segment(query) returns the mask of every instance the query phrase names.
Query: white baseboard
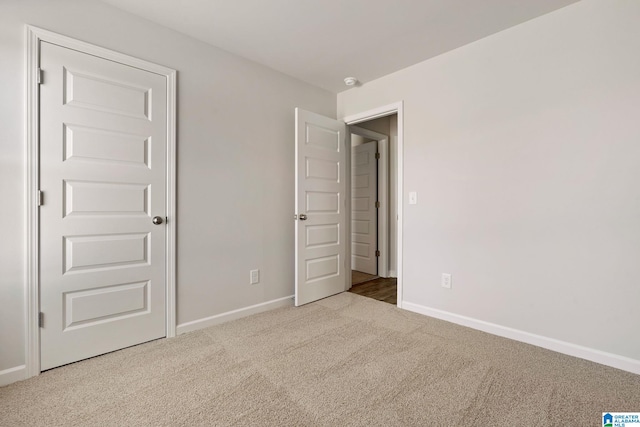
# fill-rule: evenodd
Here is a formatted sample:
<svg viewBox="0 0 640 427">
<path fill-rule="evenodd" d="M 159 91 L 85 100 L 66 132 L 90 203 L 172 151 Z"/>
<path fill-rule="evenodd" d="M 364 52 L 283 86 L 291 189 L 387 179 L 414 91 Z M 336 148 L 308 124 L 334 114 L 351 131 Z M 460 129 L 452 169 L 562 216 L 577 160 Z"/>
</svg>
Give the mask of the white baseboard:
<svg viewBox="0 0 640 427">
<path fill-rule="evenodd" d="M 17 381 L 20 381 L 26 378 L 26 365 L 21 365 L 16 367 L 7 369 L 0 371 L 0 387 L 10 384 Z"/>
<path fill-rule="evenodd" d="M 401 308 L 414 312 L 496 335 L 544 348 L 567 355 L 584 359 L 640 375 L 640 360 L 633 359 L 626 357 L 542 336 L 499 325 L 428 307 L 404 301 Z"/>
<path fill-rule="evenodd" d="M 244 317 L 266 311 L 274 309 L 293 305 L 293 295 L 273 300 L 243 308 L 234 310 L 209 317 L 177 325 L 176 331 L 177 335 L 215 325 Z"/>
<path fill-rule="evenodd" d="M 397 278 L 397 274 L 396 270 L 391 270 L 391 268 L 388 272 L 388 277 L 395 278 Z"/>
</svg>

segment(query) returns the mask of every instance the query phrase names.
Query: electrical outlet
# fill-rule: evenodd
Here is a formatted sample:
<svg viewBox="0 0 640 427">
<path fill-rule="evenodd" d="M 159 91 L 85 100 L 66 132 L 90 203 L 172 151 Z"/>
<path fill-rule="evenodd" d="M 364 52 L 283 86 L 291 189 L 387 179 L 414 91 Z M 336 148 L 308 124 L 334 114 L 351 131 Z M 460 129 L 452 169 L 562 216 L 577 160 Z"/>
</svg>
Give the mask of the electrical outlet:
<svg viewBox="0 0 640 427">
<path fill-rule="evenodd" d="M 260 273 L 259 269 L 254 269 L 256 270 L 250 270 L 250 284 L 258 284 L 260 280 Z"/>
<path fill-rule="evenodd" d="M 451 278 L 451 274 L 446 273 L 442 273 L 441 280 L 441 286 L 444 288 L 451 289 L 451 284 L 452 280 Z"/>
</svg>

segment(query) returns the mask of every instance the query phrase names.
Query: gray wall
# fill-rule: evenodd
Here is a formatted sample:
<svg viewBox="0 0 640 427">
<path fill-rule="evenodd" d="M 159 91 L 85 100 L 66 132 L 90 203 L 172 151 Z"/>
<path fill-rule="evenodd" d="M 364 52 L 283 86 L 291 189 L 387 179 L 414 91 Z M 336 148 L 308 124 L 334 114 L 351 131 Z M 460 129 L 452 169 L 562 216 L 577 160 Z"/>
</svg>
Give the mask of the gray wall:
<svg viewBox="0 0 640 427">
<path fill-rule="evenodd" d="M 337 95 L 339 118 L 404 100 L 404 298 L 406 302 L 625 357 L 640 361 L 640 342 L 638 338 L 640 289 L 640 54 L 640 2 L 628 0 L 586 0 Z M 440 286 L 440 273 L 451 273 L 453 286 L 449 291 Z M 418 191 L 418 205 L 408 205 L 408 191 Z"/>
<path fill-rule="evenodd" d="M 24 179 L 24 24 L 33 25 L 173 68 L 178 69 L 178 186 L 177 295 L 178 324 L 293 295 L 293 284 L 294 106 L 335 117 L 336 100 L 335 95 L 123 12 L 94 0 L 1 0 L 0 10 L 0 196 L 2 201 L 0 232 L 0 372 L 24 364 L 24 246 L 25 242 Z M 261 268 L 261 285 L 249 286 L 249 269 Z"/>
</svg>

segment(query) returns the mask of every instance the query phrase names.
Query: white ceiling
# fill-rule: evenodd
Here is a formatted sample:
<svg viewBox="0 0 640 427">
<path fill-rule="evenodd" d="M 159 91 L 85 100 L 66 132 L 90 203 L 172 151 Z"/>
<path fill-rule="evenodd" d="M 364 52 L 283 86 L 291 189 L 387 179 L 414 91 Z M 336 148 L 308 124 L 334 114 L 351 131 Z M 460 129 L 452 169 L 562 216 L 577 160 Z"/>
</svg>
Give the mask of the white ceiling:
<svg viewBox="0 0 640 427">
<path fill-rule="evenodd" d="M 343 79 L 348 76 L 355 76 L 362 82 L 367 82 L 573 3 L 578 0 L 185 0 L 102 0 L 107 3 L 142 17 L 333 92 L 346 90 Z"/>
</svg>

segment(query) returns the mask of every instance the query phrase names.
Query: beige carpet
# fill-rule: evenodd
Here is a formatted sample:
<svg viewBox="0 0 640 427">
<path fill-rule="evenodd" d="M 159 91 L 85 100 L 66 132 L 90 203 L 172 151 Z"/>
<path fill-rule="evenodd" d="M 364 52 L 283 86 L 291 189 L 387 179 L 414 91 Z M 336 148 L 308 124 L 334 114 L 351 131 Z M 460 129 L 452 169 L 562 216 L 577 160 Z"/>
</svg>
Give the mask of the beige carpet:
<svg viewBox="0 0 640 427">
<path fill-rule="evenodd" d="M 300 308 L 282 308 L 166 340 L 156 341 L 46 372 L 38 377 L 0 388 L 0 426 L 413 426 L 601 426 L 601 411 L 640 411 L 640 376 L 518 343 L 401 310 L 390 305 L 347 292 Z"/>
</svg>

